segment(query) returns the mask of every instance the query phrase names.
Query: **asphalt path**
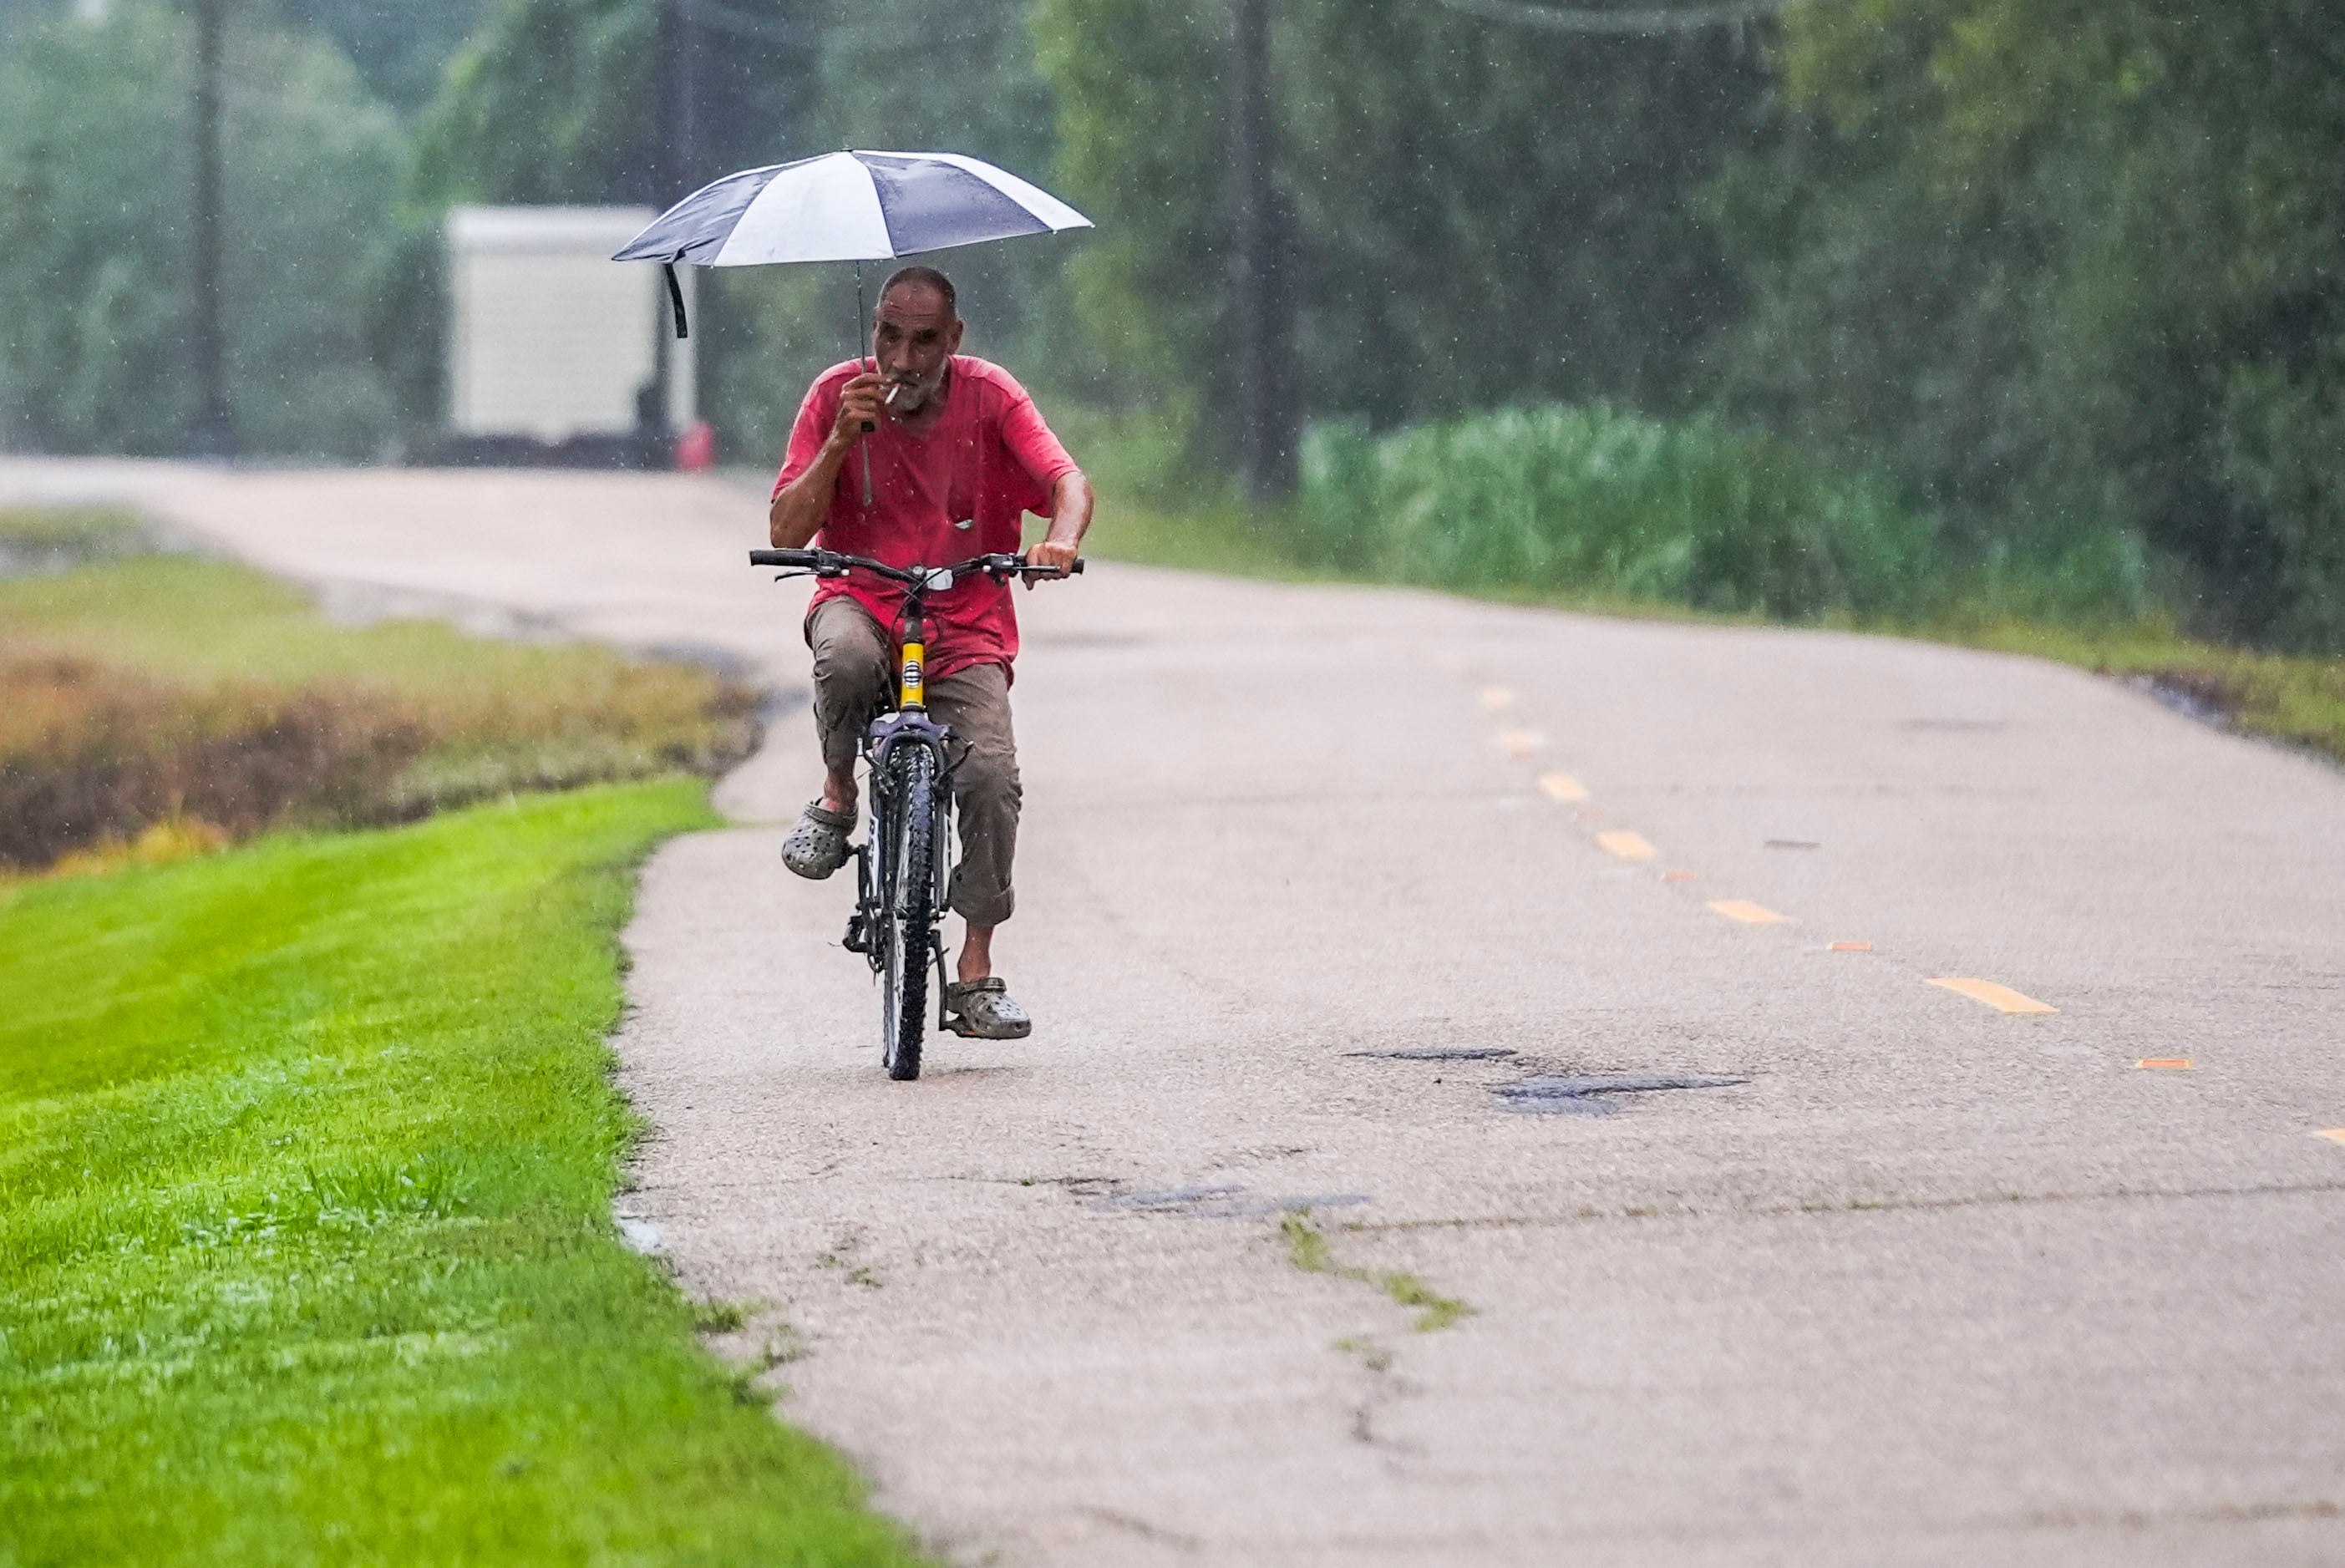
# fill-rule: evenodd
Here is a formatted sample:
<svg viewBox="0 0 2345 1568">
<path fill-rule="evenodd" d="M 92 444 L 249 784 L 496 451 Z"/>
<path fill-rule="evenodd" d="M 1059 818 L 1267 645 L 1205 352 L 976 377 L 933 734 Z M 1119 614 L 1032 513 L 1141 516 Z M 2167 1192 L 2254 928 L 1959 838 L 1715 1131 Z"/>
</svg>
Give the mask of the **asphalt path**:
<svg viewBox="0 0 2345 1568">
<path fill-rule="evenodd" d="M 718 796 L 739 826 L 675 841 L 647 868 L 634 924 L 622 1081 L 655 1128 L 620 1212 L 698 1294 L 761 1304 L 727 1351 L 769 1360 L 787 1417 L 837 1442 L 873 1478 L 877 1500 L 954 1562 L 1021 1564 L 2345 1563 L 2345 780 L 2326 764 L 2204 726 L 2119 683 L 2019 658 L 1826 632 L 1675 625 L 1105 566 L 1018 598 L 1027 638 L 1015 693 L 1027 798 L 1016 916 L 996 953 L 1039 1025 L 1028 1043 L 937 1042 L 917 1085 L 881 1076 L 872 984 L 838 942 L 850 891 L 781 870 L 781 826 L 816 782 L 810 724 L 794 710 Z M 344 612 L 422 612 L 727 653 L 803 696 L 802 594 L 740 564 L 763 529 L 756 495 L 711 479 L 473 473 L 250 473 L 0 462 L 0 494 L 127 494 L 275 571 L 325 583 Z"/>
</svg>

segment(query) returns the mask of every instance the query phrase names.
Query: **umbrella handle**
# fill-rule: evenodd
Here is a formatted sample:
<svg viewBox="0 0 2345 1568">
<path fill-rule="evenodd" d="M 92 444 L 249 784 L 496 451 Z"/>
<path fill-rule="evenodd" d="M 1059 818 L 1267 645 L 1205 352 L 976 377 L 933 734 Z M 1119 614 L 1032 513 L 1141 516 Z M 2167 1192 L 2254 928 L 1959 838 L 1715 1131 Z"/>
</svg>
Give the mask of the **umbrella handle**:
<svg viewBox="0 0 2345 1568">
<path fill-rule="evenodd" d="M 866 308 L 863 267 L 858 259 L 855 265 L 858 301 L 858 335 L 859 346 L 868 346 L 868 335 L 871 329 L 869 316 Z M 873 505 L 873 488 L 868 442 L 858 441 L 863 470 L 862 503 L 867 510 Z M 862 420 L 862 431 L 867 438 L 876 430 L 875 421 Z M 866 360 L 875 368 L 877 360 Z"/>
</svg>

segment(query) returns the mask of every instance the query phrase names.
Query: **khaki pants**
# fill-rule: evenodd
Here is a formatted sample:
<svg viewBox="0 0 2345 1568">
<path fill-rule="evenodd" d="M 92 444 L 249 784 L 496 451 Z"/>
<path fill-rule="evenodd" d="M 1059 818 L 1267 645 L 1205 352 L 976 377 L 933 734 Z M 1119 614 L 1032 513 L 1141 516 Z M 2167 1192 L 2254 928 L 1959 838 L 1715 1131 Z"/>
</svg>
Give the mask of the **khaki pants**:
<svg viewBox="0 0 2345 1568">
<path fill-rule="evenodd" d="M 925 684 L 929 711 L 934 721 L 950 727 L 958 739 L 952 752 L 962 758 L 952 777 L 961 856 L 952 876 L 952 907 L 975 926 L 994 926 L 1009 918 L 1015 907 L 1011 875 L 1021 799 L 1010 713 L 1007 671 L 997 663 L 967 667 Z M 865 729 L 890 703 L 897 676 L 896 650 L 889 635 L 859 603 L 841 596 L 820 604 L 807 621 L 806 636 L 813 653 L 814 712 L 825 767 L 840 773 L 851 767 Z"/>
</svg>

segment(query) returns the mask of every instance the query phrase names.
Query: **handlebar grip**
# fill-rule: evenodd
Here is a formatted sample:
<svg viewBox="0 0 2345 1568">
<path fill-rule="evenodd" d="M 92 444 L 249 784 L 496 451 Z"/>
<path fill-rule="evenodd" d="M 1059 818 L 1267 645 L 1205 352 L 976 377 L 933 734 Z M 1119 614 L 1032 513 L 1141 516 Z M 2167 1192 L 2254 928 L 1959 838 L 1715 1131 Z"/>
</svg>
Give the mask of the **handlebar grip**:
<svg viewBox="0 0 2345 1568">
<path fill-rule="evenodd" d="M 816 564 L 819 551 L 807 549 L 787 550 L 766 549 L 754 549 L 749 551 L 749 562 L 755 566 L 788 567 L 810 567 Z"/>
<path fill-rule="evenodd" d="M 1078 557 L 1071 565 L 1070 570 L 1071 574 L 1081 574 L 1084 572 L 1086 564 L 1085 559 Z"/>
</svg>

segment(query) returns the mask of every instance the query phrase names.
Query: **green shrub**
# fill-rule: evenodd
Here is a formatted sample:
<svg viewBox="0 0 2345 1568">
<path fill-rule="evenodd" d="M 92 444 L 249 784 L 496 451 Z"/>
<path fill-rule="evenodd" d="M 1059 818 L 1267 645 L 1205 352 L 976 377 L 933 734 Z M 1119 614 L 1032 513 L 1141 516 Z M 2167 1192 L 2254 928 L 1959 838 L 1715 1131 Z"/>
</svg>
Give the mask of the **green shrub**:
<svg viewBox="0 0 2345 1568">
<path fill-rule="evenodd" d="M 1672 425 L 1598 405 L 1513 410 L 1373 438 L 1359 425 L 1318 426 L 1306 439 L 1293 548 L 1299 556 L 1345 572 L 1467 589 L 1561 592 L 1683 604 L 1705 611 L 1809 620 L 1833 611 L 1883 616 L 1912 612 L 1929 587 L 1935 547 L 1932 527 L 1878 482 L 1839 473 L 1776 439 L 1734 431 L 1708 417 Z"/>
<path fill-rule="evenodd" d="M 195 303 L 190 268 L 192 46 L 187 9 L 147 0 L 125 0 L 95 20 L 54 15 L 0 57 L 0 442 L 20 449 L 147 454 L 187 450 L 201 400 L 188 342 Z M 370 355 L 361 331 L 399 238 L 391 218 L 404 140 L 395 118 L 368 96 L 348 62 L 319 38 L 275 20 L 276 6 L 233 6 L 224 42 L 222 305 L 228 397 L 236 441 L 242 451 L 367 458 L 394 429 L 392 393 Z"/>
</svg>

